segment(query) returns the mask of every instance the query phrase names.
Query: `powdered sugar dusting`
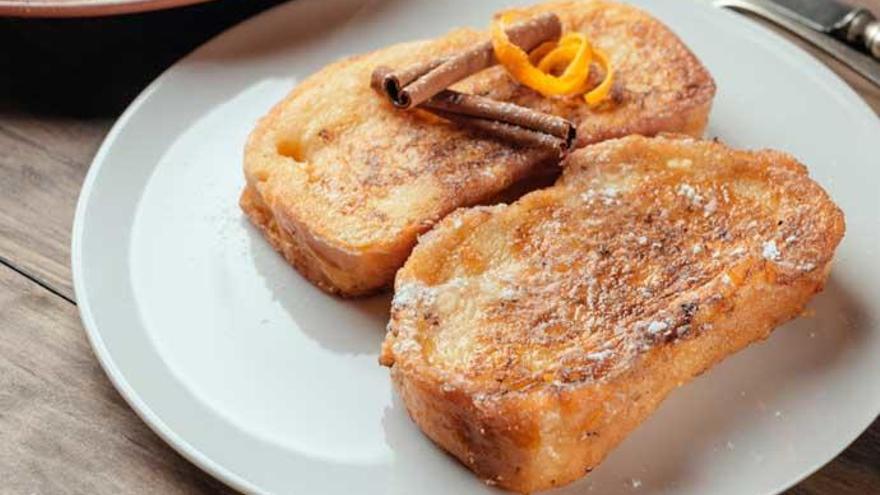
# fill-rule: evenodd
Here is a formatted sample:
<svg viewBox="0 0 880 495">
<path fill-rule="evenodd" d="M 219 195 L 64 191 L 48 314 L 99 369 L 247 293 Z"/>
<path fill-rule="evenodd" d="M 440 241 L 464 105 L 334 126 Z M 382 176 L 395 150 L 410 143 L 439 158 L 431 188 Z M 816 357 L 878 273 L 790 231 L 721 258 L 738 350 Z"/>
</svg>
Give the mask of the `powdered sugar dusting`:
<svg viewBox="0 0 880 495">
<path fill-rule="evenodd" d="M 651 321 L 647 327 L 647 331 L 651 334 L 655 335 L 661 333 L 669 328 L 669 324 L 664 321 Z"/>
<path fill-rule="evenodd" d="M 610 349 L 588 353 L 586 356 L 587 359 L 595 361 L 603 361 L 613 356 L 614 352 Z"/>
<path fill-rule="evenodd" d="M 416 330 L 435 343 L 425 355 L 434 367 L 488 383 L 487 398 L 525 387 L 564 387 L 613 379 L 639 359 L 640 354 L 683 342 L 714 330 L 698 316 L 722 307 L 740 283 L 746 283 L 749 272 L 730 269 L 735 266 L 750 268 L 763 255 L 783 277 L 798 276 L 794 269 L 814 269 L 819 258 L 803 258 L 812 252 L 810 233 L 786 208 L 769 213 L 763 210 L 762 197 L 712 177 L 711 173 L 672 172 L 661 164 L 645 172 L 637 165 L 616 165 L 608 171 L 591 162 L 588 174 L 563 177 L 548 194 L 538 193 L 507 208 L 490 211 L 485 224 L 443 251 L 443 262 L 402 271 L 405 277 L 421 277 L 429 286 L 401 284 L 393 302 L 395 307 L 414 305 L 415 310 L 392 313 L 394 339 L 412 339 Z M 687 175 L 687 183 L 667 180 L 678 175 Z M 565 173 L 586 165 L 574 163 Z M 450 229 L 440 234 L 461 237 Z M 658 174 L 660 181 L 643 174 Z M 424 246 L 436 245 L 431 238 Z"/>
<path fill-rule="evenodd" d="M 763 245 L 762 254 L 763 258 L 772 261 L 779 261 L 781 254 L 774 240 L 768 240 Z"/>
<path fill-rule="evenodd" d="M 619 204 L 618 196 L 620 191 L 614 187 L 610 186 L 604 188 L 600 191 L 596 191 L 595 189 L 591 189 L 581 194 L 581 200 L 585 202 L 590 203 L 598 199 L 601 200 L 602 204 L 606 206 L 613 206 Z"/>
<path fill-rule="evenodd" d="M 816 269 L 816 264 L 811 262 L 805 262 L 799 265 L 798 264 L 798 269 L 805 272 L 810 272 Z"/>
<path fill-rule="evenodd" d="M 501 288 L 500 295 L 501 299 L 506 300 L 515 300 L 518 296 L 519 292 L 514 288 L 508 286 Z"/>
<path fill-rule="evenodd" d="M 692 204 L 697 205 L 703 200 L 703 196 L 697 193 L 697 190 L 691 185 L 687 183 L 683 183 L 678 186 L 677 191 L 678 194 L 688 199 Z"/>
<path fill-rule="evenodd" d="M 420 282 L 409 282 L 399 287 L 395 292 L 392 302 L 392 308 L 399 308 L 413 305 L 421 301 L 427 302 L 431 302 L 435 296 L 436 290 L 427 286 Z"/>
<path fill-rule="evenodd" d="M 415 339 L 397 339 L 393 345 L 393 349 L 395 353 L 399 355 L 411 352 L 420 352 L 422 348 L 421 344 Z"/>
<path fill-rule="evenodd" d="M 704 215 L 707 216 L 714 214 L 717 210 L 718 206 L 718 202 L 714 197 L 708 201 L 704 207 Z"/>
</svg>

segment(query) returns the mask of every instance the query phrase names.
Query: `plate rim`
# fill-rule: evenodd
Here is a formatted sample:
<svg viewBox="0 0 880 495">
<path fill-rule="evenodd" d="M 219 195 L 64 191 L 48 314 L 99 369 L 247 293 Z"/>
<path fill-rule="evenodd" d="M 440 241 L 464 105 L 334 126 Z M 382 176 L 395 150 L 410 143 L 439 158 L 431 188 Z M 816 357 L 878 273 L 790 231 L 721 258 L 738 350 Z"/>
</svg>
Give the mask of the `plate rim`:
<svg viewBox="0 0 880 495">
<path fill-rule="evenodd" d="M 213 0 L 83 0 L 61 1 L 42 1 L 0 0 L 0 16 L 7 16 L 27 18 L 54 18 L 77 17 L 102 17 L 167 9 L 208 2 Z"/>
<path fill-rule="evenodd" d="M 108 132 L 91 162 L 77 200 L 71 238 L 71 265 L 75 300 L 87 338 L 100 365 L 115 388 L 138 417 L 171 448 L 205 472 L 236 490 L 246 493 L 263 493 L 260 488 L 204 454 L 162 420 L 126 380 L 106 346 L 95 322 L 82 271 L 82 241 L 86 210 L 96 180 L 116 139 L 132 118 L 167 79 L 172 70 L 189 61 L 223 37 L 252 24 L 257 24 L 286 8 L 296 9 L 303 5 L 322 1 L 300 0 L 296 2 L 280 3 L 228 27 L 204 42 L 166 68 L 138 94 L 116 121 Z M 746 32 L 752 30 L 774 39 L 776 45 L 790 54 L 808 61 L 816 68 L 840 83 L 837 89 L 858 104 L 858 112 L 873 117 L 877 115 L 858 92 L 843 78 L 814 55 L 779 33 L 741 15 L 699 0 L 689 0 L 690 5 L 728 18 Z M 781 492 L 799 483 L 836 458 L 867 430 L 880 415 L 879 407 L 874 413 L 874 419 L 858 429 L 834 454 L 824 461 L 814 462 L 808 470 L 779 484 Z M 129 2 L 122 0 L 107 0 L 111 3 L 157 3 L 152 0 L 136 0 Z M 183 0 L 182 5 L 207 2 L 212 0 Z M 0 15 L 3 11 L 6 0 L 0 0 Z M 86 0 L 80 0 L 73 3 L 93 3 Z M 622 3 L 633 4 L 628 0 L 615 0 Z M 173 4 L 175 0 L 159 0 Z M 880 119 L 876 128 L 880 129 Z"/>
<path fill-rule="evenodd" d="M 101 367 L 113 386 L 133 412 L 172 449 L 203 471 L 232 488 L 243 493 L 262 493 L 258 487 L 209 457 L 166 424 L 142 398 L 136 390 L 126 380 L 106 346 L 95 322 L 82 271 L 82 240 L 87 206 L 96 180 L 117 137 L 157 89 L 164 84 L 169 75 L 178 65 L 191 59 L 222 36 L 234 30 L 256 23 L 293 3 L 284 2 L 267 9 L 230 26 L 210 38 L 167 67 L 136 96 L 114 123 L 102 142 L 90 164 L 77 200 L 71 234 L 71 253 L 70 258 L 75 302 L 90 346 Z M 191 2 L 204 2 L 212 0 L 187 0 Z"/>
</svg>

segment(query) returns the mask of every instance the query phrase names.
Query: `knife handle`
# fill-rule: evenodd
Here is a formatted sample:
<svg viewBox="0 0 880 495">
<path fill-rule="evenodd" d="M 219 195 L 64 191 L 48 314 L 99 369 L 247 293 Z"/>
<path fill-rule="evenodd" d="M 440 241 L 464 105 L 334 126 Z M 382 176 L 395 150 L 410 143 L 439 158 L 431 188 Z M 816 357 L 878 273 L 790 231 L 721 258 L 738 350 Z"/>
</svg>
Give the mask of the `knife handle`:
<svg viewBox="0 0 880 495">
<path fill-rule="evenodd" d="M 866 9 L 859 9 L 853 13 L 852 18 L 849 23 L 846 33 L 846 38 L 850 43 L 863 44 L 869 53 L 875 58 L 880 59 L 880 22 L 871 12 Z"/>
</svg>

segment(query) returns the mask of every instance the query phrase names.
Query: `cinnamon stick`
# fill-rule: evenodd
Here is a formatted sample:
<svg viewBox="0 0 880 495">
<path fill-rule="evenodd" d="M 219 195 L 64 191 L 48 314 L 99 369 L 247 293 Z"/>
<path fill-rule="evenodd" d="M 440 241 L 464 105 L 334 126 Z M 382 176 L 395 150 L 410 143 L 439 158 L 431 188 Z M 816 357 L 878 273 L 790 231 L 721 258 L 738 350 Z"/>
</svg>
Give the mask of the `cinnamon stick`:
<svg viewBox="0 0 880 495">
<path fill-rule="evenodd" d="M 400 100 L 400 92 L 402 88 L 436 68 L 448 60 L 448 56 L 429 61 L 417 63 L 397 72 L 386 66 L 379 66 L 374 70 L 371 80 L 371 85 L 375 90 L 387 94 L 393 103 Z"/>
<path fill-rule="evenodd" d="M 536 131 L 499 121 L 485 119 L 468 115 L 446 111 L 434 108 L 424 108 L 428 111 L 440 117 L 465 127 L 471 128 L 510 141 L 528 146 L 533 146 L 554 150 L 560 156 L 564 155 L 570 148 L 570 144 L 564 139 L 548 134 Z"/>
<path fill-rule="evenodd" d="M 390 71 L 383 67 L 377 68 L 373 75 L 374 85 L 381 76 L 382 83 L 380 87 L 397 107 L 407 109 L 417 106 L 458 81 L 497 63 L 491 41 L 487 41 L 453 56 L 416 64 L 398 72 Z M 506 31 L 511 41 L 526 51 L 530 51 L 542 43 L 559 38 L 563 29 L 559 18 L 553 13 L 545 13 L 512 26 Z M 377 74 L 381 68 L 381 74 Z"/>
<path fill-rule="evenodd" d="M 568 151 L 574 143 L 576 128 L 571 122 L 559 117 L 516 105 L 481 96 L 461 93 L 447 88 L 462 79 L 496 63 L 492 43 L 488 41 L 463 52 L 429 61 L 417 63 L 398 71 L 385 66 L 376 67 L 371 76 L 371 86 L 378 92 L 388 97 L 397 108 L 406 109 L 417 106 L 447 120 L 505 139 L 526 145 L 554 149 L 561 155 Z M 528 52 L 543 42 L 558 38 L 561 33 L 561 25 L 558 17 L 552 13 L 546 13 L 511 27 L 506 31 L 511 40 Z"/>
<path fill-rule="evenodd" d="M 503 123 L 561 139 L 563 143 L 563 150 L 568 150 L 573 143 L 576 135 L 576 127 L 569 121 L 557 116 L 537 111 L 529 108 L 476 95 L 466 94 L 451 90 L 444 90 L 425 102 L 420 107 L 430 110 L 437 110 L 450 114 L 463 115 Z"/>
</svg>

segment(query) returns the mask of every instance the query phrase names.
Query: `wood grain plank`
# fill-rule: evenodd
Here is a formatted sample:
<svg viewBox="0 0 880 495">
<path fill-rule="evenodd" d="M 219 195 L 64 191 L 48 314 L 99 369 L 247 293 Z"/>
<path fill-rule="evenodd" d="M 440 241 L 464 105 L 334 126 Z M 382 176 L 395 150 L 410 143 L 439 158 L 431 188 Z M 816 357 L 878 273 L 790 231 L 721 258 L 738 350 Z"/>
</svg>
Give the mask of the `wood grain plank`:
<svg viewBox="0 0 880 495">
<path fill-rule="evenodd" d="M 30 19 L 0 18 L 0 94 L 0 258 L 69 298 L 73 298 L 69 262 L 70 228 L 79 191 L 91 160 L 113 122 L 132 99 L 163 70 L 180 57 L 227 27 L 283 0 L 218 0 L 179 9 L 122 16 L 88 19 Z"/>
<path fill-rule="evenodd" d="M 18 110 L 0 110 L 0 256 L 11 264 L 39 279 L 67 297 L 73 298 L 69 259 L 70 232 L 78 193 L 89 163 L 103 136 L 112 124 L 110 118 L 86 120 L 55 116 L 38 116 Z"/>
<path fill-rule="evenodd" d="M 7 267 L 0 264 L 0 387 L 0 492 L 29 494 L 102 493 L 233 493 L 220 483 L 183 459 L 140 421 L 110 384 L 91 352 L 80 325 L 75 306 L 54 295 Z"/>
</svg>

